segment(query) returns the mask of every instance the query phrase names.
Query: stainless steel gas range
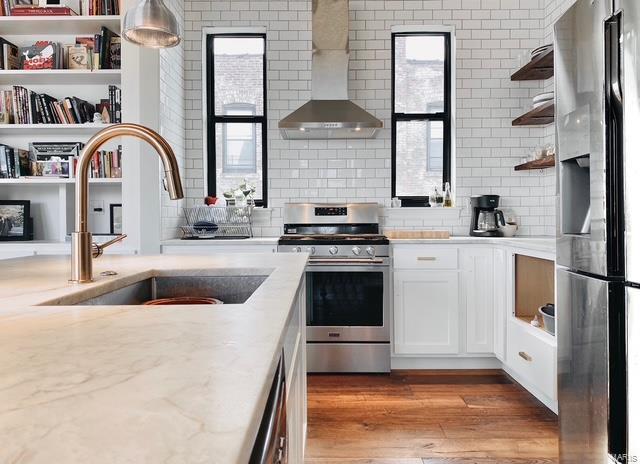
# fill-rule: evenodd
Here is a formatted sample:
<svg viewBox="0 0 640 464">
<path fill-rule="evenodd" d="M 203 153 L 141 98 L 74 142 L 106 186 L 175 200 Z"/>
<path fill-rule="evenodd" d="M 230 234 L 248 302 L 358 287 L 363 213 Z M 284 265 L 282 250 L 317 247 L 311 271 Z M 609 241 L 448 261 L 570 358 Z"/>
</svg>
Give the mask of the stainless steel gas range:
<svg viewBox="0 0 640 464">
<path fill-rule="evenodd" d="M 285 222 L 284 235 L 279 239 L 278 252 L 308 252 L 310 256 L 307 268 L 307 364 L 309 372 L 390 372 L 390 299 L 389 240 L 379 233 L 378 205 L 374 203 L 321 204 L 305 203 L 285 204 L 284 215 Z"/>
</svg>

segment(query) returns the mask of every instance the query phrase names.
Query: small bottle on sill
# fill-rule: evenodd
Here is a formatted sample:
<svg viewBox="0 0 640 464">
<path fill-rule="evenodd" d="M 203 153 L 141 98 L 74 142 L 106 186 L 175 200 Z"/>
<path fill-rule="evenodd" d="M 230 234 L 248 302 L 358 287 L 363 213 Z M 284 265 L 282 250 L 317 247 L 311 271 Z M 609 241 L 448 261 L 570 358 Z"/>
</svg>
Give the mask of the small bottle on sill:
<svg viewBox="0 0 640 464">
<path fill-rule="evenodd" d="M 444 207 L 453 207 L 453 203 L 451 191 L 449 182 L 446 182 L 445 184 L 444 203 Z"/>
</svg>

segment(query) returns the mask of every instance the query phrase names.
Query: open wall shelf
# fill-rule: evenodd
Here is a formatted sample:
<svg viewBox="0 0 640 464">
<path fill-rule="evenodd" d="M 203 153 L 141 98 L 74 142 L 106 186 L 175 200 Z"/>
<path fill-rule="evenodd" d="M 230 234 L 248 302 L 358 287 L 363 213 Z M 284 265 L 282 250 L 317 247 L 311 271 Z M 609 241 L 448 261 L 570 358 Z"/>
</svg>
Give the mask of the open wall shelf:
<svg viewBox="0 0 640 464">
<path fill-rule="evenodd" d="M 75 184 L 76 180 L 67 178 L 45 177 L 22 177 L 24 178 L 12 179 L 8 179 L 6 178 L 0 179 L 0 185 L 23 185 L 27 186 L 38 185 L 46 185 Z M 122 183 L 122 178 L 90 178 L 88 183 L 95 184 L 115 184 L 117 185 Z"/>
<path fill-rule="evenodd" d="M 555 119 L 555 105 L 553 100 L 533 109 L 512 121 L 512 126 L 541 126 L 553 123 Z"/>
<path fill-rule="evenodd" d="M 120 31 L 121 16 L 0 16 L 0 30 L 3 36 L 10 35 L 26 35 L 24 34 L 43 36 L 55 34 L 60 35 L 70 35 L 74 34 L 81 35 L 96 33 L 103 26 L 108 28 L 115 32 Z"/>
<path fill-rule="evenodd" d="M 513 81 L 545 80 L 554 76 L 554 51 L 552 47 L 551 49 L 541 53 L 531 59 L 531 61 L 526 64 L 521 68 L 512 74 L 511 79 Z"/>
<path fill-rule="evenodd" d="M 66 132 L 73 133 L 93 133 L 109 126 L 108 124 L 85 123 L 87 124 L 0 124 L 0 134 L 4 132 L 12 133 L 16 131 L 24 132 L 26 134 L 58 134 Z"/>
<path fill-rule="evenodd" d="M 119 69 L 89 70 L 65 69 L 53 69 L 51 70 L 0 70 L 0 85 L 84 85 L 98 85 L 119 84 L 121 79 L 121 72 Z"/>
<path fill-rule="evenodd" d="M 515 166 L 514 170 L 517 171 L 533 170 L 546 169 L 550 168 L 555 167 L 555 155 L 551 155 L 543 158 L 531 161 Z"/>
</svg>

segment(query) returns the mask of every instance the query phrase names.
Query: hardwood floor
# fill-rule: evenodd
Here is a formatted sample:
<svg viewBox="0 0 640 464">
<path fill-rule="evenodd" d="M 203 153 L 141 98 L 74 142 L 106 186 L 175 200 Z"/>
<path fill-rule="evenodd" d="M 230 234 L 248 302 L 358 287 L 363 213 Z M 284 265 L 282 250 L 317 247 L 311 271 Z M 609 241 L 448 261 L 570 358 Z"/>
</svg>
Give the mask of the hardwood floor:
<svg viewBox="0 0 640 464">
<path fill-rule="evenodd" d="M 390 375 L 310 375 L 308 379 L 308 432 L 306 464 L 557 464 L 557 417 L 530 394 L 500 370 L 479 371 L 396 371 Z"/>
</svg>

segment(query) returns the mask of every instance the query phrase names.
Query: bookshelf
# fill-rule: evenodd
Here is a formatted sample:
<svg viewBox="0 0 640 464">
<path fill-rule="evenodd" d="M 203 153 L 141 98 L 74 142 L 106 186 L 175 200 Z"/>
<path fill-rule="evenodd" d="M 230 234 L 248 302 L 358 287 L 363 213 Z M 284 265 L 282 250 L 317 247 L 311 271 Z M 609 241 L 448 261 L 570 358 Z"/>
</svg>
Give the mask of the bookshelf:
<svg viewBox="0 0 640 464">
<path fill-rule="evenodd" d="M 12 254 L 11 249 L 22 255 L 69 253 L 68 236 L 74 227 L 75 179 L 48 177 L 23 177 L 16 179 L 0 179 L 0 200 L 31 200 L 31 215 L 34 221 L 34 242 L 5 242 L 0 250 L 0 258 Z M 94 103 L 108 96 L 108 85 L 117 85 L 125 92 L 122 87 L 123 75 L 126 71 L 126 64 L 123 59 L 121 69 L 89 70 L 60 69 L 44 70 L 0 70 L 0 89 L 7 90 L 16 85 L 25 87 L 38 93 L 47 93 L 59 98 L 66 96 L 75 96 Z M 57 16 L 53 17 L 35 16 L 30 17 L 2 16 L 0 20 L 0 35 L 19 46 L 25 46 L 38 40 L 50 40 L 63 43 L 73 43 L 75 37 L 97 34 L 103 26 L 121 35 L 121 16 Z M 94 134 L 110 124 L 85 123 L 81 124 L 0 124 L 0 142 L 17 148 L 26 149 L 30 142 L 85 142 Z M 109 204 L 123 204 L 123 178 L 91 178 L 90 183 L 90 206 L 89 229 L 96 234 L 108 234 L 110 221 Z M 111 151 L 121 142 L 115 141 L 102 148 Z"/>
<path fill-rule="evenodd" d="M 129 236 L 126 240 L 110 248 L 107 252 L 134 254 L 159 253 L 161 222 L 161 170 L 159 160 L 154 151 L 143 142 L 130 138 L 124 138 L 101 148 L 110 151 L 120 143 L 123 148 L 123 162 L 122 179 L 89 179 L 89 228 L 94 233 L 100 234 L 106 231 L 105 221 L 109 219 L 109 204 L 122 203 L 123 231 Z M 118 85 L 122 91 L 122 119 L 126 122 L 142 124 L 160 132 L 160 55 L 158 50 L 146 49 L 121 41 L 121 69 L 117 71 L 56 71 L 7 72 L 0 75 L 0 89 L 6 90 L 15 85 L 21 85 L 37 92 L 50 94 L 55 97 L 74 96 L 93 102 L 107 97 L 109 84 Z M 0 199 L 10 200 L 31 199 L 31 215 L 34 219 L 35 241 L 0 243 L 0 259 L 38 254 L 69 254 L 68 234 L 73 231 L 75 190 L 74 179 L 0 179 Z M 38 40 L 49 40 L 69 43 L 77 37 L 95 34 L 104 26 L 121 35 L 122 16 L 114 16 L 0 17 L 0 36 L 18 45 L 33 43 Z M 19 148 L 25 148 L 29 142 L 66 141 L 85 141 L 105 126 L 105 124 L 76 124 L 0 125 L 0 142 Z M 121 0 L 119 11 L 123 12 L 137 4 L 136 0 Z M 98 215 L 91 213 L 94 206 L 103 206 L 104 214 Z"/>
</svg>

